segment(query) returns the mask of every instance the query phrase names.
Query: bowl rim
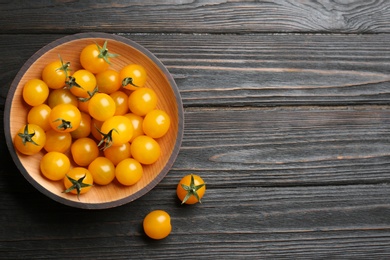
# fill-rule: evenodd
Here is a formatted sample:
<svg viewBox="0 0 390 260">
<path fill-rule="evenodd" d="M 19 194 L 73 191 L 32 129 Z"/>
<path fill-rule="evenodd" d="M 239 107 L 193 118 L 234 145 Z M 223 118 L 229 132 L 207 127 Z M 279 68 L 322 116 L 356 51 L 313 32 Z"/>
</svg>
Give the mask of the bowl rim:
<svg viewBox="0 0 390 260">
<path fill-rule="evenodd" d="M 132 40 L 122 36 L 118 35 L 101 32 L 85 32 L 65 36 L 55 40 L 44 46 L 32 55 L 23 65 L 14 78 L 9 88 L 6 98 L 3 121 L 4 125 L 4 132 L 7 146 L 10 154 L 16 166 L 28 182 L 45 195 L 53 200 L 68 206 L 85 209 L 104 209 L 116 207 L 126 204 L 141 197 L 153 189 L 166 175 L 172 167 L 179 153 L 184 133 L 184 111 L 181 96 L 178 88 L 174 79 L 168 70 L 158 58 L 146 48 Z M 178 113 L 178 127 L 176 139 L 172 152 L 163 168 L 157 176 L 153 180 L 140 190 L 128 196 L 114 201 L 98 203 L 79 202 L 68 200 L 53 193 L 40 185 L 27 171 L 22 164 L 13 145 L 13 140 L 11 133 L 10 115 L 13 97 L 15 93 L 19 82 L 27 71 L 35 61 L 48 51 L 55 47 L 70 41 L 84 39 L 87 38 L 102 38 L 117 41 L 125 44 L 141 52 L 155 63 L 164 75 L 169 83 L 175 96 Z"/>
</svg>

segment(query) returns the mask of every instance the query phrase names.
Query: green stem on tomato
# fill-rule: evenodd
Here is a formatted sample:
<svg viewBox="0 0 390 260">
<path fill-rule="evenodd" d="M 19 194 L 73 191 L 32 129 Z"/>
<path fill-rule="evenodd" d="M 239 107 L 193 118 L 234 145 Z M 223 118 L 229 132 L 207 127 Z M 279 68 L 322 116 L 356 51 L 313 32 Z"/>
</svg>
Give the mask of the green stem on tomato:
<svg viewBox="0 0 390 260">
<path fill-rule="evenodd" d="M 108 133 L 104 133 L 95 126 L 95 127 L 99 133 L 103 136 L 99 143 L 98 142 L 98 146 L 101 146 L 104 142 L 104 145 L 102 149 L 103 150 L 107 149 L 107 148 L 111 147 L 113 140 L 112 135 L 113 131 L 118 132 L 115 128 L 111 129 Z"/>
<path fill-rule="evenodd" d="M 32 138 L 34 137 L 35 133 L 36 132 L 34 132 L 30 134 L 28 132 L 28 124 L 26 124 L 25 129 L 24 127 L 23 133 L 19 133 L 18 136 L 23 139 L 22 140 L 23 145 L 26 145 L 26 143 L 31 143 L 38 146 L 38 145 Z"/>
</svg>

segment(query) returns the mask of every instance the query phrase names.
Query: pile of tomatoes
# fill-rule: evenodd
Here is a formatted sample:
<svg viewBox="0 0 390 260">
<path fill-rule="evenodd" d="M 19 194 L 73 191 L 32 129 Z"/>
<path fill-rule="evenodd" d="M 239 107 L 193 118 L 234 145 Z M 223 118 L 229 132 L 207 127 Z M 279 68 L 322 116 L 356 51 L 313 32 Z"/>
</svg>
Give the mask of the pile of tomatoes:
<svg viewBox="0 0 390 260">
<path fill-rule="evenodd" d="M 80 63 L 83 67 L 75 71 L 71 71 L 71 63 L 64 63 L 61 57 L 45 66 L 41 78 L 31 79 L 23 87 L 23 99 L 30 107 L 25 124 L 14 137 L 14 146 L 21 154 L 32 155 L 44 151 L 39 170 L 48 180 L 64 182 L 64 191 L 79 195 L 88 192 L 94 184 L 107 185 L 115 179 L 120 183 L 127 186 L 136 184 L 143 176 L 143 165 L 153 164 L 159 159 L 161 151 L 157 139 L 164 136 L 170 130 L 170 117 L 166 112 L 157 108 L 158 97 L 152 89 L 145 87 L 147 72 L 140 64 L 130 64 L 123 67 L 119 72 L 110 68 L 110 59 L 118 55 L 109 53 L 106 41 L 103 46 L 96 44 L 87 45 L 80 53 Z M 200 176 L 191 174 L 183 177 L 177 185 L 176 193 L 182 204 L 194 204 L 200 202 L 206 190 L 205 183 Z M 145 217 L 143 223 L 145 234 L 154 239 L 163 239 L 171 233 L 171 220 L 169 214 L 162 210 L 154 210 Z"/>
<path fill-rule="evenodd" d="M 118 55 L 108 52 L 106 40 L 103 46 L 93 43 L 85 46 L 79 55 L 80 63 L 83 68 L 73 71 L 70 63 L 62 60 L 61 56 L 44 67 L 40 78 L 31 79 L 24 85 L 22 94 L 24 102 L 28 104 L 29 108 L 26 123 L 19 131 L 14 138 L 14 146 L 21 154 L 30 155 L 45 151 L 40 164 L 40 171 L 48 180 L 58 181 L 62 180 L 64 184 L 64 191 L 79 195 L 88 191 L 92 188 L 93 184 L 106 185 L 110 183 L 116 178 L 118 182 L 124 185 L 133 185 L 139 181 L 143 174 L 143 165 L 153 164 L 159 159 L 161 152 L 159 144 L 156 140 L 166 134 L 170 127 L 170 116 L 163 110 L 157 109 L 158 97 L 154 90 L 144 86 L 147 79 L 147 73 L 144 67 L 139 64 L 128 64 L 119 71 L 113 70 L 110 66 L 111 60 Z M 72 167 L 72 161 L 76 166 Z"/>
</svg>

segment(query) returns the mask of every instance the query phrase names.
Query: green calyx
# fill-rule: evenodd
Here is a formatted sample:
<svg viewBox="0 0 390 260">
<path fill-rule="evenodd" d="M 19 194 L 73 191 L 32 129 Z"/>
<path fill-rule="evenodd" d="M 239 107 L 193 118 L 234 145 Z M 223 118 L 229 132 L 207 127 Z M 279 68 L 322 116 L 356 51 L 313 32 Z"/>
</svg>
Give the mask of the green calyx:
<svg viewBox="0 0 390 260">
<path fill-rule="evenodd" d="M 76 180 L 72 178 L 67 175 L 66 176 L 68 179 L 72 184 L 69 188 L 64 191 L 63 192 L 63 193 L 67 193 L 71 192 L 71 191 L 76 189 L 77 193 L 78 200 L 80 200 L 79 198 L 81 190 L 81 189 L 87 187 L 92 186 L 94 185 L 83 183 L 84 178 L 85 180 L 86 174 L 85 175 L 77 180 Z"/>
<path fill-rule="evenodd" d="M 32 134 L 29 134 L 28 129 L 28 124 L 26 124 L 25 129 L 24 127 L 23 133 L 19 133 L 18 136 L 23 139 L 22 140 L 23 145 L 26 145 L 27 143 L 31 143 L 38 146 L 38 145 L 32 138 L 34 137 L 35 133 L 36 132 L 30 133 Z"/>
<path fill-rule="evenodd" d="M 60 70 L 64 72 L 65 73 L 65 77 L 67 80 L 68 76 L 68 72 L 70 71 L 70 62 L 64 63 L 61 56 L 59 55 L 58 54 L 61 63 L 61 67 L 57 68 L 57 71 L 61 71 Z"/>
<path fill-rule="evenodd" d="M 68 76 L 68 80 L 66 81 L 65 82 L 66 85 L 68 89 L 72 89 L 70 88 L 75 87 L 82 89 L 84 88 L 76 82 L 76 78 L 72 77 L 73 76 Z"/>
<path fill-rule="evenodd" d="M 198 190 L 204 186 L 205 186 L 205 183 L 199 185 L 195 185 L 195 183 L 193 175 L 191 173 L 191 178 L 190 185 L 181 184 L 181 186 L 187 193 L 183 200 L 181 204 L 184 204 L 191 196 L 195 196 L 199 203 L 201 203 L 201 201 L 197 192 Z"/>
<path fill-rule="evenodd" d="M 61 124 L 57 126 L 57 129 L 62 130 L 71 129 L 73 127 L 71 122 L 63 119 L 61 118 L 59 118 L 55 120 L 52 122 L 56 122 L 61 121 Z"/>
<path fill-rule="evenodd" d="M 136 85 L 133 83 L 133 78 L 129 77 L 127 77 L 123 79 L 122 82 L 122 87 L 124 87 L 128 85 L 131 85 L 138 88 L 140 87 Z"/>
<path fill-rule="evenodd" d="M 104 150 L 112 146 L 113 139 L 112 136 L 113 131 L 118 132 L 115 128 L 111 129 L 107 134 L 102 132 L 95 126 L 95 127 L 97 130 L 103 137 L 98 144 L 98 146 L 101 146 L 103 144 L 102 150 Z"/>
<path fill-rule="evenodd" d="M 114 54 L 109 52 L 107 48 L 107 41 L 105 41 L 102 47 L 98 44 L 96 42 L 96 45 L 98 49 L 99 53 L 98 57 L 103 59 L 106 63 L 111 64 L 109 60 L 109 58 L 113 58 L 119 56 L 118 54 Z"/>
</svg>

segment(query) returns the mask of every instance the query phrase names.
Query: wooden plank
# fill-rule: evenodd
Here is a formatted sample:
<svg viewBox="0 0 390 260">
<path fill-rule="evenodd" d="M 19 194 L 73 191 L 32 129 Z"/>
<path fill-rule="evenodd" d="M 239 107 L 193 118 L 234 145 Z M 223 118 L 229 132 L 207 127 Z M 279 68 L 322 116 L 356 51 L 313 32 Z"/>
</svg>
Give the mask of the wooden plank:
<svg viewBox="0 0 390 260">
<path fill-rule="evenodd" d="M 213 185 L 214 180 L 210 177 L 209 186 L 202 205 L 181 206 L 175 197 L 174 186 L 162 189 L 158 187 L 142 198 L 122 207 L 100 211 L 82 211 L 57 204 L 35 193 L 23 192 L 6 192 L 1 198 L 2 222 L 8 224 L 0 226 L 0 234 L 8 234 L 1 238 L 1 259 L 28 258 L 80 258 L 79 248 L 86 259 L 93 259 L 150 258 L 172 259 L 191 252 L 189 259 L 197 257 L 209 259 L 214 256 L 221 258 L 253 257 L 257 259 L 282 258 L 303 258 L 312 259 L 320 257 L 329 258 L 382 259 L 390 257 L 390 223 L 387 217 L 390 212 L 388 201 L 390 190 L 388 185 L 361 185 L 310 187 L 286 187 L 258 188 L 242 186 L 230 189 L 220 189 Z M 143 217 L 151 210 L 158 208 L 167 210 L 171 216 L 173 228 L 171 235 L 161 241 L 153 241 L 145 237 L 141 225 Z"/>
<path fill-rule="evenodd" d="M 388 173 L 390 150 L 390 144 L 388 140 L 390 116 L 388 107 L 368 107 L 349 107 L 323 108 L 316 107 L 273 109 L 215 109 L 193 110 L 187 109 L 185 115 L 185 134 L 179 156 L 173 169 L 182 172 L 194 172 L 204 175 L 209 175 L 216 180 L 213 185 L 221 187 L 236 187 L 242 185 L 253 186 L 283 186 L 375 183 L 387 183 L 390 177 Z"/>
<path fill-rule="evenodd" d="M 102 31 L 117 32 L 150 33 L 172 32 L 177 33 L 247 33 L 270 32 L 332 32 L 355 33 L 390 33 L 390 2 L 385 0 L 365 1 L 286 1 L 282 0 L 268 1 L 228 1 L 224 0 L 216 1 L 152 1 L 101 2 L 91 1 L 51 1 L 27 2 L 21 3 L 13 1 L 0 4 L 0 25 L 3 33 L 72 33 L 82 31 Z"/>
<path fill-rule="evenodd" d="M 272 35 L 203 35 L 181 34 L 167 35 L 141 34 L 121 34 L 143 45 L 155 54 L 167 67 L 174 77 L 182 95 L 184 107 L 211 106 L 268 106 L 291 105 L 345 105 L 388 104 L 390 95 L 388 66 L 390 58 L 390 34 L 378 35 Z M 0 40 L 0 48 L 7 50 L 0 61 L 0 87 L 1 91 L 0 104 L 4 104 L 5 94 L 17 72 L 23 64 L 35 51 L 62 35 L 3 35 Z"/>
</svg>

